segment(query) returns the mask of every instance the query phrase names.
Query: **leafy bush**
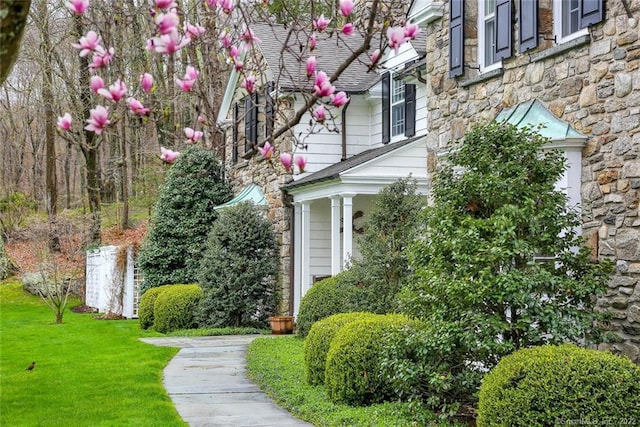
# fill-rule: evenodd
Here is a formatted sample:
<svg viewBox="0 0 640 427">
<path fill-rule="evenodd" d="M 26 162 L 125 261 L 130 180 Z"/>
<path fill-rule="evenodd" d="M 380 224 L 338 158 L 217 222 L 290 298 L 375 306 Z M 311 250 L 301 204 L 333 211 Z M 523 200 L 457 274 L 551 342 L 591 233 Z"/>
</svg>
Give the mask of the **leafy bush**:
<svg viewBox="0 0 640 427">
<path fill-rule="evenodd" d="M 140 328 L 145 329 L 153 327 L 154 323 L 154 308 L 157 297 L 166 289 L 172 285 L 164 285 L 158 287 L 149 289 L 141 296 L 138 309 L 138 313 Z"/>
<path fill-rule="evenodd" d="M 188 285 L 172 285 L 167 287 L 157 296 L 154 306 L 154 329 L 159 332 L 165 333 L 179 329 L 189 329 L 197 327 L 197 323 L 195 319 L 195 313 L 199 303 L 203 295 L 202 289 L 196 284 Z"/>
<path fill-rule="evenodd" d="M 635 425 L 640 421 L 640 368 L 628 359 L 600 351 L 583 349 L 572 345 L 544 346 L 520 350 L 502 359 L 498 364 L 483 380 L 479 395 L 478 426 L 525 426 L 566 424 Z"/>
<path fill-rule="evenodd" d="M 302 337 L 307 336 L 313 324 L 318 321 L 334 314 L 356 311 L 362 304 L 359 302 L 363 293 L 361 288 L 357 286 L 354 280 L 354 276 L 351 270 L 345 270 L 337 275 L 329 278 L 324 279 L 314 284 L 303 297 L 301 301 L 298 315 L 296 319 L 297 333 Z"/>
<path fill-rule="evenodd" d="M 386 334 L 404 327 L 410 320 L 402 315 L 387 314 L 371 316 L 348 323 L 339 329 L 331 343 L 327 355 L 325 377 L 325 386 L 328 396 L 333 402 L 354 405 L 366 405 L 384 401 L 392 397 L 393 393 L 389 383 L 379 374 L 381 369 L 381 356 L 384 341 L 382 337 Z"/>
<path fill-rule="evenodd" d="M 306 377 L 307 382 L 312 385 L 323 384 L 325 379 L 326 358 L 332 341 L 339 330 L 348 323 L 372 316 L 375 316 L 371 313 L 359 312 L 344 313 L 335 314 L 314 323 L 304 343 L 304 354 Z"/>
<path fill-rule="evenodd" d="M 150 288 L 166 284 L 179 283 L 191 283 L 196 281 L 197 273 L 210 227 L 217 217 L 214 207 L 230 199 L 232 195 L 231 186 L 224 180 L 224 169 L 222 163 L 210 152 L 199 146 L 192 146 L 184 150 L 178 160 L 168 171 L 165 183 L 161 189 L 149 230 L 139 251 L 138 262 L 145 276 L 142 293 Z"/>
<path fill-rule="evenodd" d="M 417 187 L 416 180 L 401 179 L 382 189 L 374 200 L 370 210 L 367 214 L 363 234 L 357 240 L 362 259 L 354 259 L 351 269 L 356 282 L 363 288 L 364 310 L 382 314 L 394 311 L 398 292 L 405 283 L 410 273 L 407 248 L 416 237 L 419 214 L 426 204 L 426 197 L 416 193 Z"/>
<path fill-rule="evenodd" d="M 14 232 L 19 228 L 24 225 L 24 220 L 26 216 L 37 209 L 37 203 L 26 194 L 19 192 L 13 192 L 0 199 L 0 232 L 7 236 Z"/>
<path fill-rule="evenodd" d="M 260 209 L 249 202 L 243 202 L 222 211 L 219 218 L 212 227 L 198 277 L 199 281 L 205 292 L 205 296 L 200 305 L 198 317 L 200 325 L 207 327 L 238 327 L 242 326 L 261 327 L 266 325 L 268 317 L 276 313 L 279 299 L 276 277 L 278 269 L 277 245 L 272 225 L 265 217 Z"/>
<path fill-rule="evenodd" d="M 532 130 L 494 123 L 473 128 L 451 154 L 436 176 L 433 187 L 433 203 L 421 217 L 421 238 L 410 247 L 410 264 L 414 271 L 412 281 L 400 293 L 400 311 L 411 316 L 425 319 L 435 330 L 433 335 L 451 337 L 452 351 L 444 355 L 452 367 L 452 375 L 461 377 L 459 382 L 470 380 L 468 367 L 481 366 L 490 370 L 501 357 L 519 348 L 550 343 L 593 341 L 599 340 L 601 314 L 594 309 L 595 297 L 605 291 L 611 266 L 609 262 L 594 263 L 577 230 L 580 223 L 579 215 L 567 206 L 567 196 L 554 188 L 565 169 L 565 160 L 561 151 L 541 149 L 549 141 Z M 468 392 L 471 398 L 479 385 L 469 383 Z M 539 256 L 549 257 L 551 261 L 539 262 Z"/>
</svg>

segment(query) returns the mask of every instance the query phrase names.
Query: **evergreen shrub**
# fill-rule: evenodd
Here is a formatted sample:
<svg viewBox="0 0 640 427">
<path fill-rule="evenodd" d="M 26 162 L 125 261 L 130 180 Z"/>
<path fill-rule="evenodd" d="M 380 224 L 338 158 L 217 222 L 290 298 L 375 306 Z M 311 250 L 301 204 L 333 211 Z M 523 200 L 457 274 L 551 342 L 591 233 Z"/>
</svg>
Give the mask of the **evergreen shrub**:
<svg viewBox="0 0 640 427">
<path fill-rule="evenodd" d="M 309 333 L 304 342 L 304 354 L 306 378 L 307 382 L 311 385 L 316 385 L 323 384 L 325 379 L 326 358 L 332 341 L 339 330 L 346 324 L 375 315 L 371 313 L 361 312 L 351 312 L 345 313 L 335 314 L 318 321 L 313 324 Z"/>
<path fill-rule="evenodd" d="M 362 288 L 356 285 L 353 274 L 351 270 L 345 270 L 337 275 L 329 278 L 324 279 L 314 284 L 306 293 L 301 300 L 298 315 L 296 319 L 297 333 L 302 337 L 306 337 L 314 323 L 318 321 L 334 314 L 357 311 L 360 305 L 359 301 L 363 293 Z"/>
<path fill-rule="evenodd" d="M 166 289 L 174 285 L 165 285 L 149 289 L 141 296 L 138 309 L 138 312 L 140 328 L 145 329 L 153 327 L 154 323 L 154 307 L 157 297 Z"/>
<path fill-rule="evenodd" d="M 542 346 L 520 350 L 503 358 L 491 372 L 484 377 L 480 390 L 477 425 L 482 426 L 510 426 L 585 425 L 640 425 L 640 368 L 628 359 L 608 353 L 565 344 L 558 346 Z"/>
<path fill-rule="evenodd" d="M 195 314 L 199 303 L 203 296 L 203 292 L 199 285 L 195 284 L 178 284 L 166 287 L 157 297 L 154 306 L 154 329 L 159 332 L 164 333 L 180 329 L 192 329 L 197 327 Z"/>
<path fill-rule="evenodd" d="M 327 355 L 325 375 L 325 386 L 329 399 L 336 403 L 342 403 L 357 406 L 362 406 L 382 402 L 393 397 L 393 391 L 389 383 L 380 375 L 385 335 L 401 329 L 411 322 L 406 316 L 394 314 L 372 316 L 351 322 L 341 327 L 331 342 Z"/>
</svg>

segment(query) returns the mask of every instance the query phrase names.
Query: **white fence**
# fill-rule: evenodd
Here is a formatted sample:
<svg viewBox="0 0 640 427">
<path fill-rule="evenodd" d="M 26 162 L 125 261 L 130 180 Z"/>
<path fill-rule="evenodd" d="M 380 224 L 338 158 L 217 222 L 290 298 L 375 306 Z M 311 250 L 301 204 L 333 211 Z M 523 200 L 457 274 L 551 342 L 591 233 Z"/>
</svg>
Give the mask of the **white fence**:
<svg viewBox="0 0 640 427">
<path fill-rule="evenodd" d="M 139 285 L 142 281 L 140 272 L 135 267 L 132 247 L 105 246 L 98 249 L 87 252 L 86 269 L 86 283 L 85 304 L 96 309 L 100 312 L 129 318 L 138 318 Z"/>
</svg>

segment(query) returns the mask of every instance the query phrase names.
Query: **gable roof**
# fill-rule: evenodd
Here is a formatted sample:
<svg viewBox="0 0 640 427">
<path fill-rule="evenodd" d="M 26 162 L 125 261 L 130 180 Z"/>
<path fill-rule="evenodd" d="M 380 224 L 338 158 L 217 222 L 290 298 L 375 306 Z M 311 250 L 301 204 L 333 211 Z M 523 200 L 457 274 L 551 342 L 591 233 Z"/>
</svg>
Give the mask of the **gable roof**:
<svg viewBox="0 0 640 427">
<path fill-rule="evenodd" d="M 251 25 L 252 30 L 261 40 L 259 47 L 268 66 L 274 74 L 274 78 L 277 82 L 277 86 L 285 90 L 299 90 L 304 87 L 311 89 L 314 80 L 306 78 L 306 59 L 310 56 L 315 56 L 317 61 L 317 69 L 325 72 L 330 77 L 338 68 L 363 42 L 363 37 L 356 33 L 350 36 L 339 37 L 325 33 L 317 33 L 317 45 L 314 51 L 304 56 L 299 52 L 305 51 L 309 36 L 309 29 L 300 29 L 288 28 L 282 25 L 273 25 L 261 23 Z M 367 53 L 363 53 L 345 69 L 337 80 L 333 83 L 337 90 L 352 93 L 363 93 L 377 81 L 379 77 L 375 70 L 369 70 L 370 60 Z M 377 42 L 372 41 L 372 51 Z"/>
<path fill-rule="evenodd" d="M 340 174 L 384 155 L 399 149 L 425 136 L 417 136 L 400 141 L 364 151 L 347 159 L 329 166 L 321 170 L 306 176 L 298 180 L 283 186 L 283 190 L 288 190 L 323 181 L 340 178 Z"/>
</svg>

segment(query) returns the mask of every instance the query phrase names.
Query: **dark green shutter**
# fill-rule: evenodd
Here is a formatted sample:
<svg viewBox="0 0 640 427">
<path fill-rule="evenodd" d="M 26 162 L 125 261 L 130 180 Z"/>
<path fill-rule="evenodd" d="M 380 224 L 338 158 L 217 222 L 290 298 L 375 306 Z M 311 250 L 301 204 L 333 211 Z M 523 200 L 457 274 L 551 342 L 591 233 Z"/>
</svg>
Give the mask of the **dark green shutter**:
<svg viewBox="0 0 640 427">
<path fill-rule="evenodd" d="M 449 76 L 452 77 L 461 76 L 464 71 L 464 5 L 463 0 L 450 0 L 449 6 L 450 10 L 449 37 Z"/>
<path fill-rule="evenodd" d="M 237 101 L 233 107 L 233 117 L 232 138 L 233 142 L 232 143 L 232 163 L 236 163 L 238 159 L 239 131 L 238 133 L 239 117 L 239 107 Z"/>
<path fill-rule="evenodd" d="M 512 0 L 496 0 L 495 19 L 496 19 L 495 46 L 495 60 L 497 61 L 508 58 L 512 55 L 512 28 L 513 24 L 512 15 Z"/>
<path fill-rule="evenodd" d="M 390 128 L 390 104 L 391 100 L 390 87 L 390 72 L 385 72 L 382 77 L 382 143 L 385 144 L 390 142 L 391 129 Z"/>
<path fill-rule="evenodd" d="M 274 101 L 271 95 L 274 89 L 274 82 L 271 81 L 267 83 L 265 93 L 265 121 L 266 119 L 265 128 L 265 138 L 269 138 L 273 133 L 274 121 Z"/>
<path fill-rule="evenodd" d="M 415 135 L 416 106 L 416 86 L 413 84 L 405 84 L 405 99 L 404 108 L 405 126 L 404 135 L 407 137 L 411 137 Z M 417 61 L 413 60 L 405 64 L 405 68 L 407 68 Z"/>
</svg>

